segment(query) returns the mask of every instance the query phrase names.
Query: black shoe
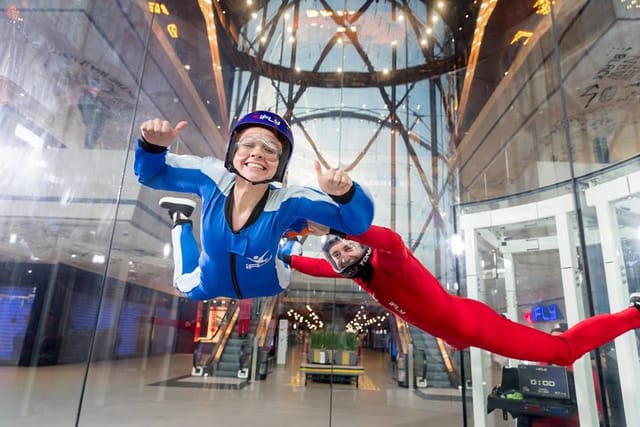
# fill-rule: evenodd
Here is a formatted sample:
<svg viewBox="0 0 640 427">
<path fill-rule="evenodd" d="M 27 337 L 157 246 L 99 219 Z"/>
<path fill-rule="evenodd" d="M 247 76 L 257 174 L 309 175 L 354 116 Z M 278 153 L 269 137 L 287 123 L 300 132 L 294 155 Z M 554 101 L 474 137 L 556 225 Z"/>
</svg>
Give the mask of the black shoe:
<svg viewBox="0 0 640 427">
<path fill-rule="evenodd" d="M 629 301 L 629 305 L 630 307 L 634 307 L 640 311 L 640 292 L 635 292 L 630 294 Z"/>
<path fill-rule="evenodd" d="M 161 208 L 168 209 L 168 213 L 173 222 L 173 226 L 186 223 L 192 223 L 189 219 L 195 208 L 196 203 L 190 199 L 173 197 L 164 197 L 159 200 L 159 205 Z"/>
</svg>

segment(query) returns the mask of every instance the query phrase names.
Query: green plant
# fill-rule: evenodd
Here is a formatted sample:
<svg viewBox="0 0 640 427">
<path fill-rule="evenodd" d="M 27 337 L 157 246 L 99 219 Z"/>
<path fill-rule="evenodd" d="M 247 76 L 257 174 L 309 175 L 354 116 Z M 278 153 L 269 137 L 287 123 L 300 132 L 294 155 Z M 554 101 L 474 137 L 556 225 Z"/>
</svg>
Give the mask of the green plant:
<svg viewBox="0 0 640 427">
<path fill-rule="evenodd" d="M 341 338 L 339 333 L 333 332 L 329 332 L 327 333 L 328 337 L 328 348 L 331 349 L 340 349 L 341 347 Z"/>
<path fill-rule="evenodd" d="M 356 334 L 352 333 L 344 333 L 344 344 L 343 348 L 350 351 L 356 351 L 358 347 L 358 343 Z"/>
<path fill-rule="evenodd" d="M 312 331 L 310 334 L 310 348 L 315 349 L 324 349 L 328 348 L 327 346 L 328 342 L 327 333 L 323 331 Z"/>
<path fill-rule="evenodd" d="M 356 335 L 352 333 L 340 332 L 316 331 L 312 331 L 310 334 L 310 349 L 339 349 L 353 351 L 357 350 L 358 344 Z"/>
</svg>

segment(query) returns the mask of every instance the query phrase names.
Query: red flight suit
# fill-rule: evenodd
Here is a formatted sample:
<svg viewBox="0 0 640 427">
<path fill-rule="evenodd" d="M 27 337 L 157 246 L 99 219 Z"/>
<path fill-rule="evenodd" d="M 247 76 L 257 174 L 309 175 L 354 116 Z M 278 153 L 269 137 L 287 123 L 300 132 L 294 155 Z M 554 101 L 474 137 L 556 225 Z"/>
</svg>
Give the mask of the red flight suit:
<svg viewBox="0 0 640 427">
<path fill-rule="evenodd" d="M 373 273 L 369 281 L 365 282 L 360 278 L 352 278 L 377 301 L 387 309 L 431 335 L 441 338 L 460 350 L 470 345 L 512 358 L 565 366 L 570 365 L 584 354 L 612 340 L 623 333 L 640 327 L 640 312 L 634 307 L 627 308 L 617 313 L 596 315 L 578 323 L 560 335 L 555 335 L 506 319 L 482 302 L 449 294 L 436 279 L 421 263 L 404 243 L 400 235 L 390 229 L 373 225 L 366 233 L 356 236 L 347 235 L 346 239 L 362 243 L 373 249 L 372 260 Z M 341 277 L 325 259 L 291 255 L 291 268 L 312 276 L 337 278 Z"/>
</svg>

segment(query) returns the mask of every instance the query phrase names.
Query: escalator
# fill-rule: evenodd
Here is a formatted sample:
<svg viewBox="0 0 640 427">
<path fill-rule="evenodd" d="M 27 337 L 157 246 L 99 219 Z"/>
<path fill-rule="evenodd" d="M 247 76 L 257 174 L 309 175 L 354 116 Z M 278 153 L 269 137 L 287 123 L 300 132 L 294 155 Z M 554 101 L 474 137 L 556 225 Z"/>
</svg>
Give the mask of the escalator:
<svg viewBox="0 0 640 427">
<path fill-rule="evenodd" d="M 242 337 L 238 334 L 237 327 L 239 312 L 237 301 L 232 301 L 219 323 L 214 335 L 208 339 L 200 339 L 194 351 L 192 375 L 222 378 L 239 378 L 245 380 L 266 378 L 269 365 L 269 357 L 275 331 L 274 322 L 274 316 L 280 297 L 254 298 L 248 334 Z"/>
<path fill-rule="evenodd" d="M 411 325 L 409 328 L 413 344 L 415 384 L 419 388 L 428 386 L 438 388 L 451 388 L 452 384 L 447 367 L 444 362 L 437 340 L 432 336 Z"/>
<path fill-rule="evenodd" d="M 448 350 L 442 340 L 434 337 L 394 316 L 390 320 L 393 347 L 394 369 L 393 375 L 399 386 L 406 387 L 413 386 L 417 388 L 431 387 L 438 388 L 456 388 L 460 381 Z"/>
<path fill-rule="evenodd" d="M 215 332 L 213 336 L 199 339 L 194 349 L 192 375 L 195 376 L 213 376 L 216 359 L 225 345 L 233 329 L 234 322 L 237 315 L 237 302 L 232 300 L 226 310 L 224 315 L 216 327 Z M 207 314 L 201 318 L 208 319 Z"/>
</svg>

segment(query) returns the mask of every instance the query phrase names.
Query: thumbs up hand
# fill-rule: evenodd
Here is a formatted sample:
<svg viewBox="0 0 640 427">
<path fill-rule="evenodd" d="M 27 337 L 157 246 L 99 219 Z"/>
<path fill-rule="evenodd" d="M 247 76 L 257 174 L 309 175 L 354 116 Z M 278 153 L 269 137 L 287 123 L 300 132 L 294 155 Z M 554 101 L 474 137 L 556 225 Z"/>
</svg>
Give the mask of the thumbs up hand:
<svg viewBox="0 0 640 427">
<path fill-rule="evenodd" d="M 314 165 L 320 189 L 327 194 L 334 196 L 340 196 L 348 192 L 353 184 L 351 179 L 347 173 L 341 168 L 330 168 L 323 172 L 320 162 L 316 159 Z"/>
<path fill-rule="evenodd" d="M 146 121 L 141 124 L 140 129 L 142 136 L 148 143 L 159 146 L 166 147 L 170 145 L 177 139 L 179 135 L 187 126 L 189 122 L 181 121 L 174 128 L 168 121 L 156 118 L 151 120 Z"/>
</svg>

